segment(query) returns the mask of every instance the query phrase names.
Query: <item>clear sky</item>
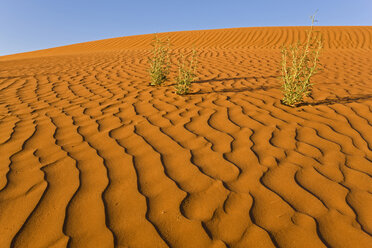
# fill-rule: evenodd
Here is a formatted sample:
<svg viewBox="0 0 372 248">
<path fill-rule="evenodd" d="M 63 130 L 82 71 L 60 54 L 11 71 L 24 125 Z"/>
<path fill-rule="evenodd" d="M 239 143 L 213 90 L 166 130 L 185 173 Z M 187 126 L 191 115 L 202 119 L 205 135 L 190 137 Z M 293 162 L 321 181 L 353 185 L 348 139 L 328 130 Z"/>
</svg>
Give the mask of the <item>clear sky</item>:
<svg viewBox="0 0 372 248">
<path fill-rule="evenodd" d="M 258 0 L 254 1 L 246 0 L 181 0 L 81 0 L 0 0 L 0 31 L 0 55 L 10 54 L 108 38 L 160 32 L 240 27 L 275 26 L 302 26 L 310 24 L 309 16 L 319 8 L 317 17 L 319 21 L 317 25 L 326 26 L 353 25 L 372 25 L 372 0 Z"/>
</svg>

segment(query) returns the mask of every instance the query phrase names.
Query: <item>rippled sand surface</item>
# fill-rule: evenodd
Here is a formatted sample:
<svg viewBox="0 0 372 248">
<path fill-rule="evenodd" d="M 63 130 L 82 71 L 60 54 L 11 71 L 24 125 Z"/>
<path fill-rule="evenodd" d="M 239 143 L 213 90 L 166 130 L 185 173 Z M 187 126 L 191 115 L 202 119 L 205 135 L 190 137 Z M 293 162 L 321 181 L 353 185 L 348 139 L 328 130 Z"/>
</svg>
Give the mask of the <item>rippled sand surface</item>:
<svg viewBox="0 0 372 248">
<path fill-rule="evenodd" d="M 153 35 L 132 36 L 85 43 L 15 55 L 0 57 L 0 247 L 88 247 L 152 248 L 159 247 L 192 248 L 303 247 L 372 247 L 372 27 L 315 27 L 324 37 L 324 48 L 321 58 L 322 71 L 314 77 L 314 93 L 302 107 L 292 108 L 282 105 L 279 76 L 280 46 L 305 39 L 305 27 L 246 28 L 166 33 L 159 36 L 171 38 L 173 55 L 190 50 L 194 44 L 199 54 L 199 80 L 192 85 L 192 93 L 185 96 L 174 95 L 173 80 L 160 87 L 149 87 L 148 62 Z M 173 65 L 172 80 L 177 70 Z"/>
</svg>

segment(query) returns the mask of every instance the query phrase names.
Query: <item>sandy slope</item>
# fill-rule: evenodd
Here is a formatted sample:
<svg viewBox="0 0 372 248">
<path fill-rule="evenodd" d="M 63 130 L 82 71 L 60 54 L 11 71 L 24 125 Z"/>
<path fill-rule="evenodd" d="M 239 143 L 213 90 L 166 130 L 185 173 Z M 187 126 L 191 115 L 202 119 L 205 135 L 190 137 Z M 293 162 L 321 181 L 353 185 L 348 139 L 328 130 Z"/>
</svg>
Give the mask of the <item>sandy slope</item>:
<svg viewBox="0 0 372 248">
<path fill-rule="evenodd" d="M 133 36 L 85 43 L 0 58 L 0 247 L 188 247 L 192 248 L 207 247 L 372 247 L 372 27 L 316 27 L 323 33 L 325 46 L 321 61 L 324 71 L 316 76 L 313 98 L 307 100 L 307 105 L 293 109 L 280 104 L 281 97 L 278 66 L 280 59 L 279 46 L 304 38 L 305 29 L 301 27 L 249 28 L 169 33 L 175 53 L 189 50 L 194 42 L 200 55 L 199 81 L 192 86 L 193 93 L 185 97 L 174 95 L 172 85 L 156 88 L 148 86 L 147 61 L 152 35 Z"/>
</svg>

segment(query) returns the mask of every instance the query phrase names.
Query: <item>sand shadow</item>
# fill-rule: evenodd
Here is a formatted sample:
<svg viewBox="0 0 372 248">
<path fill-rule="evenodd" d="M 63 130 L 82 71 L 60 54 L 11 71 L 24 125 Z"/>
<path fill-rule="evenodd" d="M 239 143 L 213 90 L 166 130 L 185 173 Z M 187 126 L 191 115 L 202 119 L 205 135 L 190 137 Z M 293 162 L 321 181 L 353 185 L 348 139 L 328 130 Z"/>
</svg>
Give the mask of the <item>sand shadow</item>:
<svg viewBox="0 0 372 248">
<path fill-rule="evenodd" d="M 57 75 L 61 72 L 54 72 L 52 73 L 42 73 L 32 74 L 28 74 L 12 76 L 0 76 L 0 79 L 9 79 L 20 78 L 20 79 L 29 77 L 42 76 L 46 76 Z"/>
<path fill-rule="evenodd" d="M 354 102 L 360 100 L 372 99 L 372 94 L 367 94 L 365 95 L 359 95 L 347 97 L 339 97 L 331 99 L 327 99 L 311 102 L 305 102 L 297 104 L 296 107 L 307 106 L 327 105 L 330 105 L 338 103 L 349 103 Z"/>
<path fill-rule="evenodd" d="M 28 76 L 21 75 L 19 76 L 0 76 L 0 79 L 7 79 L 22 78 L 26 77 Z"/>
</svg>

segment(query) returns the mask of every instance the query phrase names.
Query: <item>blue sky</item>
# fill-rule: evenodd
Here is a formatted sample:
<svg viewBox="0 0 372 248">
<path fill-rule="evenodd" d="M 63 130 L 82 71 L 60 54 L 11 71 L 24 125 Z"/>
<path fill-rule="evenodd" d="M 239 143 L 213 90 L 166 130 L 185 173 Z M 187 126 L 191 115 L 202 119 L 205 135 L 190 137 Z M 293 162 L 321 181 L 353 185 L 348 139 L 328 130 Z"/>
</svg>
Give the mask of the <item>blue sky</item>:
<svg viewBox="0 0 372 248">
<path fill-rule="evenodd" d="M 302 26 L 311 24 L 309 17 L 316 9 L 320 9 L 316 17 L 319 21 L 317 25 L 326 26 L 353 25 L 372 25 L 372 0 L 259 0 L 253 1 L 245 0 L 160 0 L 154 1 L 132 0 L 0 0 L 0 13 L 0 55 L 10 54 L 41 49 L 107 38 L 159 32 L 208 29 L 238 27 L 277 26 Z"/>
</svg>

